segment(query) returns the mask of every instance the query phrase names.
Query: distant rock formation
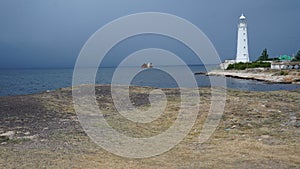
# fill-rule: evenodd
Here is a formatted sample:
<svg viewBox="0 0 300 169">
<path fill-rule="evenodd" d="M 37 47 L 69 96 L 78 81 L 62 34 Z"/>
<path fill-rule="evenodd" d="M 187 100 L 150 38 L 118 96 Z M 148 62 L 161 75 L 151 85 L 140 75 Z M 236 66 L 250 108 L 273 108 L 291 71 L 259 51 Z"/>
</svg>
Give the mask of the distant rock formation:
<svg viewBox="0 0 300 169">
<path fill-rule="evenodd" d="M 146 63 L 148 64 L 145 63 L 140 66 L 143 68 L 152 68 L 153 67 L 152 63 Z"/>
</svg>

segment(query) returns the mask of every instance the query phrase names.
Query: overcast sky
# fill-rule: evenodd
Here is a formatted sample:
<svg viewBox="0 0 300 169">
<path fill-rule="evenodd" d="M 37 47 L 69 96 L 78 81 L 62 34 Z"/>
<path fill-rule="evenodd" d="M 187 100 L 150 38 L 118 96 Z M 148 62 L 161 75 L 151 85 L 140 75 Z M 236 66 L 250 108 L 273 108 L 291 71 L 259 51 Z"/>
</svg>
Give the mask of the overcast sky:
<svg viewBox="0 0 300 169">
<path fill-rule="evenodd" d="M 300 17 L 300 1 L 296 0 L 204 0 L 206 1 L 198 0 L 49 0 L 45 1 L 37 0 L 0 0 L 0 68 L 40 68 L 63 67 L 73 67 L 77 57 L 82 47 L 88 38 L 97 30 L 111 21 L 125 15 L 141 12 L 161 12 L 173 14 L 186 19 L 197 26 L 205 33 L 215 46 L 222 60 L 235 58 L 236 52 L 237 26 L 238 19 L 242 12 L 245 14 L 248 20 L 248 27 L 250 60 L 256 60 L 264 48 L 267 48 L 271 57 L 284 54 L 292 55 L 300 49 L 300 25 L 298 17 Z M 142 47 L 154 47 L 150 44 L 156 42 L 158 37 L 144 37 L 150 41 L 142 41 L 149 44 Z M 107 66 L 115 64 L 113 55 L 105 59 Z M 188 59 L 188 52 L 186 62 L 194 63 L 192 59 Z M 137 38 L 137 42 L 130 45 L 140 44 L 141 40 Z M 127 53 L 120 49 L 114 53 Z M 132 48 L 128 43 L 125 48 Z M 161 44 L 163 49 L 165 44 Z"/>
</svg>

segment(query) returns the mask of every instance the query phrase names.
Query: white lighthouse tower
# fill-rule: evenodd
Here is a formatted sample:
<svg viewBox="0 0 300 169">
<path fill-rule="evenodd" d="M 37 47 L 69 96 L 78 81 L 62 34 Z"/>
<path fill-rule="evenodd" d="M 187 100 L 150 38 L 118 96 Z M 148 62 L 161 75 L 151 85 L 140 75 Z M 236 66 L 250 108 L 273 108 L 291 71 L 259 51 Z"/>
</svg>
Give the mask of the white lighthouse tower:
<svg viewBox="0 0 300 169">
<path fill-rule="evenodd" d="M 237 48 L 237 53 L 235 62 L 249 62 L 248 42 L 247 31 L 247 22 L 246 17 L 242 14 L 240 18 L 239 17 L 238 31 Z"/>
</svg>

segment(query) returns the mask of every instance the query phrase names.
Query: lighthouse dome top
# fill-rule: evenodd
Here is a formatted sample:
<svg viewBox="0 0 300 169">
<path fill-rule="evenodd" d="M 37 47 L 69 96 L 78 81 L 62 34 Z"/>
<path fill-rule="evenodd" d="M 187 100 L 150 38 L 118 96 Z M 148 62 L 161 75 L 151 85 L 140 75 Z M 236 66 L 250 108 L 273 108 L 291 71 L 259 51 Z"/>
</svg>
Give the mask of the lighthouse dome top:
<svg viewBox="0 0 300 169">
<path fill-rule="evenodd" d="M 246 18 L 243 13 L 240 17 L 240 19 L 246 19 Z"/>
</svg>

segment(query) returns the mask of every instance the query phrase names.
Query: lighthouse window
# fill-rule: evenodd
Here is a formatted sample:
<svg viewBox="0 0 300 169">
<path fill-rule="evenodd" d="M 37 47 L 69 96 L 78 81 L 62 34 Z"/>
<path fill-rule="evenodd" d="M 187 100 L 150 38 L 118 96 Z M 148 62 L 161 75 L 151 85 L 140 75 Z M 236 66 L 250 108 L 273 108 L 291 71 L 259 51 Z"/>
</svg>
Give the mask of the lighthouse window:
<svg viewBox="0 0 300 169">
<path fill-rule="evenodd" d="M 244 48 L 245 49 L 246 49 L 245 45 Z"/>
<path fill-rule="evenodd" d="M 246 41 L 246 39 L 243 40 Z"/>
<path fill-rule="evenodd" d="M 246 33 L 243 33 L 243 35 L 246 35 Z"/>
</svg>

